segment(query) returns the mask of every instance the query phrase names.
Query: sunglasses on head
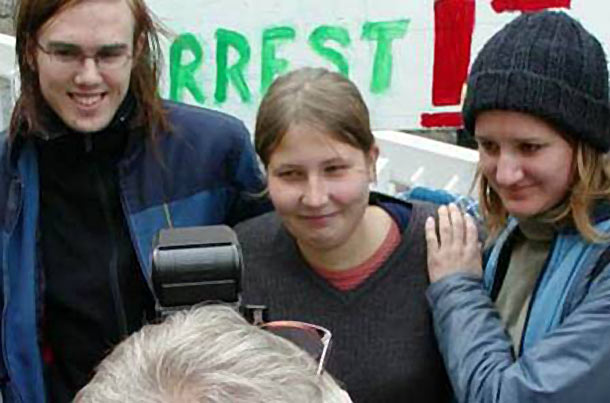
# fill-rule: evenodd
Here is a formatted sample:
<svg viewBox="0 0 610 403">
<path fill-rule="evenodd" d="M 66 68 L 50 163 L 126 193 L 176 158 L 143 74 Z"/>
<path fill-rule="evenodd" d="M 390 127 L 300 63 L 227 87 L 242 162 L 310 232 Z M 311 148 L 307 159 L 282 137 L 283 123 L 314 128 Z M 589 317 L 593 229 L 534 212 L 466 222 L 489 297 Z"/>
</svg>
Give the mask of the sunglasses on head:
<svg viewBox="0 0 610 403">
<path fill-rule="evenodd" d="M 300 321 L 284 320 L 272 321 L 270 322 L 266 320 L 267 309 L 263 306 L 255 306 L 251 305 L 246 307 L 244 315 L 250 323 L 292 342 L 306 352 L 318 362 L 317 375 L 322 374 L 330 350 L 332 334 L 329 330 L 321 326 Z"/>
<path fill-rule="evenodd" d="M 330 348 L 332 335 L 330 331 L 323 327 L 305 322 L 285 320 L 279 320 L 260 324 L 259 327 L 292 342 L 305 351 L 318 362 L 318 367 L 316 373 L 318 375 L 322 374 Z"/>
</svg>

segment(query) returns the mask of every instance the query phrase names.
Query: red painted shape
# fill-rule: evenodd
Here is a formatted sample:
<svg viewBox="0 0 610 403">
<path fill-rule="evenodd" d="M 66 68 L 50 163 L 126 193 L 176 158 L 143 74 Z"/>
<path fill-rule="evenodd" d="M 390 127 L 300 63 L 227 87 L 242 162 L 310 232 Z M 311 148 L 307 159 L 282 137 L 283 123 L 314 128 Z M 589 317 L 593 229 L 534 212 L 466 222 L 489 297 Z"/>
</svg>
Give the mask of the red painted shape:
<svg viewBox="0 0 610 403">
<path fill-rule="evenodd" d="M 462 116 L 460 112 L 445 112 L 441 113 L 425 113 L 421 115 L 421 126 L 425 128 L 452 127 L 462 127 L 463 123 Z"/>
<path fill-rule="evenodd" d="M 498 13 L 509 11 L 519 11 L 526 12 L 537 11 L 552 8 L 571 8 L 571 0 L 492 0 L 491 4 L 494 10 Z"/>
<path fill-rule="evenodd" d="M 434 65 L 432 89 L 432 102 L 433 106 L 457 105 L 461 103 L 462 88 L 467 76 L 470 60 L 472 36 L 475 22 L 475 0 L 436 0 L 434 4 L 435 20 L 435 36 Z"/>
</svg>

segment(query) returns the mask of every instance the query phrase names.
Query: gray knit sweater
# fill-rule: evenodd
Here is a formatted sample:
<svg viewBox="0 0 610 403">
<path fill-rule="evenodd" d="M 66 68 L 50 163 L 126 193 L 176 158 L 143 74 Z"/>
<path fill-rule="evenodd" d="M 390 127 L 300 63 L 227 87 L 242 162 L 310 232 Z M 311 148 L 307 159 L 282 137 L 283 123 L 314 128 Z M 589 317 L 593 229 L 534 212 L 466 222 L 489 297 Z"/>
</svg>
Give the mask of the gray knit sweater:
<svg viewBox="0 0 610 403">
<path fill-rule="evenodd" d="M 318 324 L 332 330 L 333 342 L 327 368 L 340 382 L 344 383 L 354 402 L 445 402 L 449 400 L 450 388 L 436 344 L 424 293 L 428 284 L 426 269 L 426 249 L 423 229 L 425 218 L 434 211 L 428 206 L 417 204 L 412 210 L 401 243 L 382 267 L 355 289 L 347 292 L 339 291 L 314 272 L 302 258 L 292 237 L 286 232 L 275 213 L 269 213 L 241 224 L 236 228 L 243 251 L 246 268 L 244 286 L 245 303 L 266 305 L 269 309 L 269 320 L 298 320 Z M 411 205 L 404 203 L 403 208 L 410 209 Z"/>
</svg>

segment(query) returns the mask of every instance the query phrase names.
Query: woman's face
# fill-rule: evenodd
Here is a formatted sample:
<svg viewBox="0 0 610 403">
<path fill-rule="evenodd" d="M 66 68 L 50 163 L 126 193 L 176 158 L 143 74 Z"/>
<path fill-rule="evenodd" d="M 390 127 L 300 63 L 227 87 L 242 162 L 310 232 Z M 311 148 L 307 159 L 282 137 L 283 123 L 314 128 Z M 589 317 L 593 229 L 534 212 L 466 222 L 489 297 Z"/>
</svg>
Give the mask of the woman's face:
<svg viewBox="0 0 610 403">
<path fill-rule="evenodd" d="M 483 112 L 477 116 L 475 124 L 475 137 L 479 145 L 479 161 L 481 169 L 493 189 L 498 195 L 509 214 L 524 218 L 545 212 L 562 201 L 569 191 L 574 179 L 574 149 L 556 129 L 543 120 L 532 115 L 519 112 L 494 110 Z"/>
<path fill-rule="evenodd" d="M 369 184 L 374 178 L 374 165 L 379 151 L 374 145 L 367 154 L 359 149 L 335 139 L 329 134 L 307 125 L 292 125 L 278 146 L 272 151 L 267 168 L 269 194 L 275 208 L 287 229 L 296 239 L 299 244 L 305 244 L 310 248 L 317 250 L 327 250 L 342 245 L 349 237 L 360 222 L 368 205 L 369 191 Z"/>
</svg>

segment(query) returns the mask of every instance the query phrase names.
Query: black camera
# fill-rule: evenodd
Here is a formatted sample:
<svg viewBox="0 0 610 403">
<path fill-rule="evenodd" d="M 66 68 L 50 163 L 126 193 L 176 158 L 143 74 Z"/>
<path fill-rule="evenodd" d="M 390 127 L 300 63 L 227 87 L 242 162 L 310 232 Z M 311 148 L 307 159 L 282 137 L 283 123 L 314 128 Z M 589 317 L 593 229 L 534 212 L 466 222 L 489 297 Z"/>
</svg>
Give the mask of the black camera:
<svg viewBox="0 0 610 403">
<path fill-rule="evenodd" d="M 241 282 L 243 267 L 242 256 L 236 234 L 230 227 L 222 225 L 165 229 L 160 231 L 153 246 L 152 267 L 152 281 L 156 296 L 156 306 L 157 314 L 162 316 L 177 310 L 186 308 L 194 304 L 205 301 L 217 301 L 239 306 L 241 297 Z"/>
<path fill-rule="evenodd" d="M 161 319 L 175 311 L 188 308 L 193 305 L 204 302 L 214 302 L 232 305 L 242 313 L 251 324 L 265 321 L 266 309 L 262 306 L 243 306 L 241 299 L 242 276 L 244 268 L 240 246 L 236 234 L 230 227 L 223 225 L 207 226 L 164 229 L 158 233 L 153 246 L 152 265 L 152 282 L 156 297 L 156 317 Z"/>
</svg>

